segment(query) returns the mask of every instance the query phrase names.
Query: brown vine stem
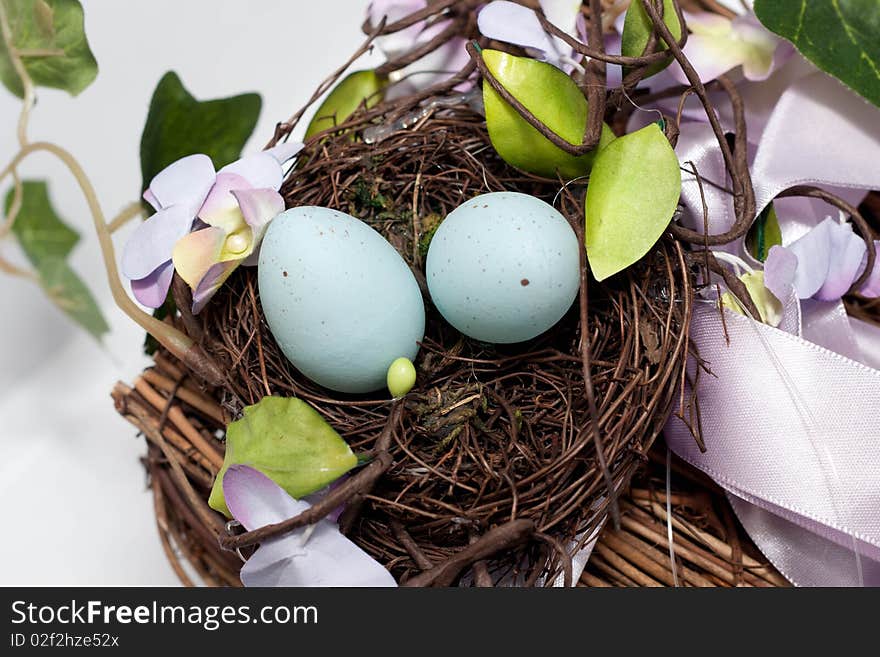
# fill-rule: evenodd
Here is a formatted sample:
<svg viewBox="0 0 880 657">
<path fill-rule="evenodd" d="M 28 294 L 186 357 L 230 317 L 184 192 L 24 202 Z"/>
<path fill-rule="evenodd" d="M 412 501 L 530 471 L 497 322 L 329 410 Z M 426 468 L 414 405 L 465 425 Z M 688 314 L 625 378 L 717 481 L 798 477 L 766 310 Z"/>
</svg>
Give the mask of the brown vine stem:
<svg viewBox="0 0 880 657">
<path fill-rule="evenodd" d="M 598 58 L 591 58 L 586 67 L 586 92 L 588 104 L 588 120 L 584 140 L 584 145 L 595 139 L 595 145 L 598 145 L 602 130 L 607 98 L 606 88 L 607 84 L 606 62 Z M 590 8 L 591 14 L 588 26 L 589 41 L 598 45 L 599 50 L 604 53 L 604 49 L 602 33 L 602 0 L 590 0 Z"/>
<path fill-rule="evenodd" d="M 635 56 L 610 55 L 601 48 L 594 48 L 581 42 L 546 19 L 541 12 L 536 12 L 543 29 L 562 40 L 577 52 L 592 59 L 598 59 L 606 63 L 619 64 L 626 67 L 639 67 L 664 61 L 669 57 L 669 53 L 661 51 Z M 682 49 L 687 41 L 688 35 L 685 25 L 684 17 L 678 2 L 673 2 L 682 28 L 682 37 L 676 44 Z"/>
<path fill-rule="evenodd" d="M 359 57 L 369 51 L 373 42 L 385 26 L 385 19 L 383 18 L 378 27 L 370 31 L 363 43 L 349 58 L 343 65 L 338 68 L 321 83 L 306 103 L 285 122 L 279 123 L 272 138 L 266 145 L 266 149 L 273 147 L 283 138 L 289 136 L 292 131 L 309 107 L 317 101 L 348 69 Z M 337 130 L 338 125 L 314 135 L 313 139 L 318 139 Z"/>
<path fill-rule="evenodd" d="M 573 144 L 554 131 L 541 121 L 498 81 L 488 68 L 483 59 L 481 54 L 473 42 L 468 42 L 466 46 L 467 51 L 483 78 L 516 112 L 543 136 L 556 146 L 569 154 L 577 156 L 585 154 L 595 149 L 601 135 L 601 121 L 600 119 L 598 135 L 589 134 L 589 128 L 584 136 L 584 142 L 579 145 Z M 592 121 L 587 125 L 592 127 Z"/>
<path fill-rule="evenodd" d="M 499 551 L 521 544 L 533 535 L 535 531 L 534 523 L 530 520 L 521 519 L 510 521 L 491 529 L 474 542 L 454 555 L 445 562 L 406 581 L 404 586 L 411 587 L 420 587 L 432 586 L 449 587 L 464 568 L 478 561 L 488 558 Z"/>
<path fill-rule="evenodd" d="M 288 533 L 298 528 L 318 522 L 339 507 L 353 500 L 362 499 L 372 488 L 375 482 L 391 465 L 392 459 L 388 451 L 391 439 L 391 432 L 399 420 L 402 407 L 401 402 L 396 402 L 389 415 L 382 433 L 376 442 L 374 458 L 369 464 L 331 491 L 317 503 L 298 515 L 280 522 L 268 525 L 235 536 L 223 535 L 219 536 L 220 547 L 227 550 L 233 550 L 256 544 L 264 540 Z"/>
<path fill-rule="evenodd" d="M 704 109 L 717 141 L 732 181 L 736 219 L 733 227 L 724 234 L 708 236 L 676 225 L 672 225 L 672 231 L 678 239 L 692 243 L 714 246 L 727 243 L 745 235 L 755 215 L 755 198 L 748 167 L 746 129 L 742 99 L 732 83 L 722 75 L 717 80 L 729 97 L 733 108 L 735 121 L 735 151 L 731 150 L 720 122 L 699 75 L 683 53 L 681 46 L 669 29 L 651 0 L 639 0 L 654 24 L 654 28 L 668 46 L 669 51 L 680 65 Z M 687 32 L 682 12 L 678 2 L 673 2 L 683 29 L 683 35 Z"/>
<path fill-rule="evenodd" d="M 780 193 L 777 197 L 795 197 L 800 196 L 818 198 L 836 207 L 845 213 L 851 216 L 866 244 L 867 250 L 867 261 L 866 266 L 860 275 L 853 283 L 848 293 L 852 294 L 857 293 L 859 289 L 865 282 L 870 275 L 874 268 L 877 256 L 873 232 L 870 226 L 858 209 L 839 197 L 818 187 L 803 185 L 799 185 L 788 189 Z"/>
</svg>

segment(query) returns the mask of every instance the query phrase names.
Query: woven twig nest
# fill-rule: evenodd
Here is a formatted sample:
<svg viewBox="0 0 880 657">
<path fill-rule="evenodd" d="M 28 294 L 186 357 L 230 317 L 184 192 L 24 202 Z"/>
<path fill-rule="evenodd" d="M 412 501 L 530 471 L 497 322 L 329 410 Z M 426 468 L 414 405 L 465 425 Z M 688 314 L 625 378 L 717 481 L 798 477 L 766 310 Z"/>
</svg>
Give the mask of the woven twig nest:
<svg viewBox="0 0 880 657">
<path fill-rule="evenodd" d="M 418 383 L 389 423 L 393 407 L 386 394 L 377 398 L 342 395 L 323 389 L 299 374 L 281 352 L 263 319 L 254 269 L 241 268 L 199 317 L 183 316 L 179 321 L 228 374 L 228 385 L 215 393 L 230 418 L 268 394 L 296 396 L 310 402 L 357 451 L 373 451 L 384 434 L 392 462 L 348 521 L 348 535 L 403 580 L 422 572 L 421 556 L 436 565 L 451 559 L 470 543 L 505 525 L 517 530 L 490 546 L 492 574 L 496 580 L 514 573 L 528 582 L 550 581 L 568 567 L 568 562 L 603 520 L 613 493 L 625 485 L 679 400 L 687 349 L 687 329 L 693 284 L 682 248 L 672 240 L 664 240 L 638 265 L 604 286 L 591 282 L 584 296 L 552 330 L 529 342 L 505 346 L 487 344 L 467 338 L 448 325 L 427 300 L 426 336 L 417 360 Z M 509 168 L 493 152 L 482 117 L 463 106 L 429 112 L 415 127 L 400 129 L 374 145 L 352 139 L 347 132 L 312 143 L 281 189 L 289 205 L 320 205 L 351 212 L 389 238 L 421 280 L 423 248 L 435 225 L 459 203 L 479 193 L 503 190 L 523 191 L 560 206 L 574 218 L 579 216 L 582 190 L 530 177 Z M 596 452 L 589 398 L 594 398 L 602 456 Z M 203 496 L 210 478 L 189 475 L 198 494 Z M 584 386 L 584 357 L 592 372 L 591 391 Z M 582 344 L 582 318 L 587 318 L 589 346 Z M 370 125 L 385 125 L 387 118 L 380 114 Z"/>
</svg>

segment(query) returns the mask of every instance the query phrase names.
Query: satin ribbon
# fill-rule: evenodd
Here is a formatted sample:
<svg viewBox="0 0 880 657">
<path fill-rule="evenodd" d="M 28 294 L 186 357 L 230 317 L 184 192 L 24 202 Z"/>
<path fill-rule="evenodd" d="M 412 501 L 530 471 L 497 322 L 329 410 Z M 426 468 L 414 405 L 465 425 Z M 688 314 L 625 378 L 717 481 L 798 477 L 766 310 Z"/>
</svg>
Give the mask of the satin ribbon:
<svg viewBox="0 0 880 657">
<path fill-rule="evenodd" d="M 685 425 L 675 417 L 665 427 L 666 442 L 677 455 L 708 474 L 727 491 L 737 515 L 756 544 L 782 574 L 797 585 L 880 585 L 880 371 L 807 340 L 726 311 L 725 323 L 730 342 L 728 347 L 717 307 L 712 304 L 696 309 L 690 336 L 713 375 L 700 377 L 699 391 L 706 451 L 701 453 Z M 823 307 L 806 312 L 804 334 L 827 330 L 830 322 L 850 322 L 840 308 Z M 858 336 L 876 346 L 880 343 L 880 330 L 860 322 Z M 849 328 L 839 326 L 828 335 L 846 332 Z M 693 377 L 695 364 L 688 365 Z"/>
<path fill-rule="evenodd" d="M 752 115 L 748 99 L 746 103 L 750 141 L 755 140 L 750 152 L 751 170 L 758 214 L 779 192 L 796 185 L 818 185 L 857 203 L 867 189 L 880 189 L 880 111 L 827 75 L 818 72 L 798 78 L 781 93 L 765 125 Z M 682 124 L 676 151 L 683 166 L 688 170 L 692 161 L 703 181 L 702 197 L 696 176 L 683 172 L 681 201 L 686 209 L 684 220 L 694 230 L 703 230 L 703 196 L 708 206 L 709 233 L 716 234 L 728 231 L 735 221 L 729 177 L 714 135 L 708 123 L 690 122 Z M 776 203 L 786 244 L 836 210 L 813 199 L 784 199 Z M 741 255 L 741 241 L 724 248 Z M 755 116 L 762 116 L 766 99 L 762 99 Z"/>
<path fill-rule="evenodd" d="M 880 329 L 848 317 L 842 303 L 799 302 L 794 298 L 786 300 L 784 321 L 778 330 L 727 311 L 724 327 L 714 303 L 696 310 L 690 335 L 713 374 L 700 377 L 699 392 L 706 452 L 702 454 L 682 421 L 672 418 L 664 431 L 673 452 L 710 476 L 724 488 L 740 520 L 761 551 L 789 580 L 798 585 L 880 585 L 880 370 Z M 750 164 L 758 213 L 787 187 L 804 184 L 818 185 L 856 204 L 868 189 L 880 189 L 880 111 L 825 74 L 815 73 L 795 78 L 780 94 L 768 118 L 759 110 L 755 121 L 746 102 L 751 145 Z M 732 197 L 711 182 L 729 188 L 730 182 L 713 133 L 706 123 L 685 123 L 676 150 L 684 166 L 691 160 L 704 180 L 702 196 L 695 176 L 683 174 L 682 202 L 691 228 L 703 230 L 703 196 L 708 204 L 709 233 L 726 232 L 734 223 Z M 816 199 L 790 198 L 774 202 L 785 245 L 837 210 Z M 723 248 L 746 258 L 741 240 Z"/>
</svg>

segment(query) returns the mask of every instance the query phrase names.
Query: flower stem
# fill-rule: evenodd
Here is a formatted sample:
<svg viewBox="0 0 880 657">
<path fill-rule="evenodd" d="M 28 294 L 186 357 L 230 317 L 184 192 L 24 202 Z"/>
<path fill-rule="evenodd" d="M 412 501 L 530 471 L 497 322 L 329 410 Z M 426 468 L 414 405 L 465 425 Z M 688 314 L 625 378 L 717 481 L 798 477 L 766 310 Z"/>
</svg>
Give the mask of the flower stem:
<svg viewBox="0 0 880 657">
<path fill-rule="evenodd" d="M 18 123 L 18 139 L 21 146 L 25 147 L 28 143 L 27 132 L 31 109 L 34 103 L 34 85 L 22 61 L 20 53 L 13 43 L 13 36 L 4 4 L 0 1 L 0 31 L 13 69 L 21 81 L 23 92 L 23 103 Z"/>
</svg>

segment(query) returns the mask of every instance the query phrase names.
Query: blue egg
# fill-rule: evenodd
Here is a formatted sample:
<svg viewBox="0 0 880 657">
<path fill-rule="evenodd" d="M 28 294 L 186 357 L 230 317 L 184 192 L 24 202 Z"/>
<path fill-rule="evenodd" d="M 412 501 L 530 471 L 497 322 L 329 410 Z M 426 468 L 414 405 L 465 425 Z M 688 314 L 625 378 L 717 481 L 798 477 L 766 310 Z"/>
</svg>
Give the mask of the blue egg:
<svg viewBox="0 0 880 657">
<path fill-rule="evenodd" d="M 462 333 L 478 340 L 495 343 L 515 343 L 531 339 L 549 329 L 563 317 L 577 296 L 580 278 L 580 244 L 569 222 L 550 205 L 530 195 L 511 192 L 498 192 L 477 196 L 454 209 L 440 225 L 431 241 L 426 261 L 426 276 L 432 300 L 445 319 Z"/>
<path fill-rule="evenodd" d="M 258 274 L 260 298 L 268 326 L 285 355 L 302 374 L 326 388 L 347 393 L 371 392 L 385 387 L 388 368 L 399 357 L 414 359 L 424 335 L 425 315 L 421 291 L 409 267 L 393 246 L 367 224 L 347 214 L 326 208 L 309 206 L 287 210 L 272 221 L 262 242 Z"/>
</svg>

